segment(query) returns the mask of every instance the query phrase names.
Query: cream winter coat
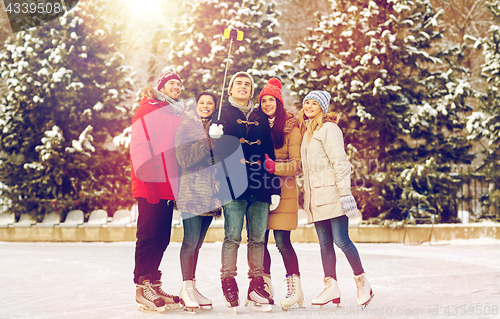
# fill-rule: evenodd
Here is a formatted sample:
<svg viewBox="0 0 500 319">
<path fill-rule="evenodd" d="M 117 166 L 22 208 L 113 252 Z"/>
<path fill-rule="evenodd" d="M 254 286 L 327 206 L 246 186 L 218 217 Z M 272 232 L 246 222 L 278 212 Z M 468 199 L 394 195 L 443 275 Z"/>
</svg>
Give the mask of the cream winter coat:
<svg viewBox="0 0 500 319">
<path fill-rule="evenodd" d="M 307 213 L 309 223 L 325 220 L 345 215 L 340 204 L 340 197 L 346 195 L 351 195 L 350 185 L 351 165 L 345 153 L 343 135 L 339 127 L 333 122 L 329 116 L 324 116 L 323 121 L 323 125 L 313 133 L 311 140 L 308 143 L 308 132 L 304 134 L 301 146 L 301 156 L 303 168 L 304 180 L 304 208 Z"/>
</svg>

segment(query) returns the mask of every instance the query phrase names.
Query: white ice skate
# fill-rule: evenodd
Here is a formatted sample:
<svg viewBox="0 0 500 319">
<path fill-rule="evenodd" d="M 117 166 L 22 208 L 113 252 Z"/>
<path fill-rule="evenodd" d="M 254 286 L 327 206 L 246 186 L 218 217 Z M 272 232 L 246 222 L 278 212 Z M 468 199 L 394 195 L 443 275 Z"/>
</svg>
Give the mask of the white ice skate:
<svg viewBox="0 0 500 319">
<path fill-rule="evenodd" d="M 139 303 L 138 308 L 140 311 L 148 313 L 151 312 L 165 312 L 166 309 L 165 302 L 162 298 L 157 295 L 155 291 L 151 285 L 150 279 L 150 275 L 145 276 L 141 276 L 138 281 L 140 282 L 136 284 L 136 301 Z"/>
<path fill-rule="evenodd" d="M 321 307 L 326 304 L 331 302 L 337 306 L 335 307 L 340 307 L 340 295 L 341 297 L 340 291 L 338 287 L 337 282 L 334 278 L 330 277 L 324 278 L 325 286 L 324 290 L 311 302 L 312 306 L 319 305 L 321 309 Z"/>
<path fill-rule="evenodd" d="M 300 277 L 295 274 L 291 276 L 287 275 L 285 281 L 287 285 L 287 294 L 285 298 L 281 302 L 282 309 L 287 312 L 296 302 L 301 309 L 303 303 L 304 298 L 301 284 Z"/>
<path fill-rule="evenodd" d="M 265 284 L 266 284 L 264 288 L 268 293 L 270 298 L 274 298 L 274 290 L 272 285 L 271 276 L 270 274 L 264 274 L 263 277 Z"/>
<path fill-rule="evenodd" d="M 199 309 L 208 310 L 212 310 L 213 308 L 212 304 L 212 300 L 206 297 L 199 292 L 196 286 L 196 279 L 193 279 L 194 292 L 197 300 L 200 307 Z"/>
<path fill-rule="evenodd" d="M 269 293 L 265 289 L 265 283 L 263 277 L 254 277 L 251 281 L 249 287 L 247 297 L 245 304 L 250 310 L 260 312 L 270 312 L 274 303 L 273 299 L 269 297 Z"/>
<path fill-rule="evenodd" d="M 199 307 L 199 304 L 196 298 L 194 287 L 194 283 L 193 280 L 185 280 L 187 281 L 183 281 L 183 286 L 179 294 L 181 304 L 185 306 L 185 312 L 192 314 L 196 314 L 196 309 L 200 308 Z"/>
<path fill-rule="evenodd" d="M 362 274 L 358 276 L 354 276 L 354 279 L 356 283 L 357 289 L 357 302 L 361 310 L 364 310 L 373 297 L 374 295 L 370 285 L 366 278 L 366 277 L 365 273 L 362 273 Z"/>
</svg>

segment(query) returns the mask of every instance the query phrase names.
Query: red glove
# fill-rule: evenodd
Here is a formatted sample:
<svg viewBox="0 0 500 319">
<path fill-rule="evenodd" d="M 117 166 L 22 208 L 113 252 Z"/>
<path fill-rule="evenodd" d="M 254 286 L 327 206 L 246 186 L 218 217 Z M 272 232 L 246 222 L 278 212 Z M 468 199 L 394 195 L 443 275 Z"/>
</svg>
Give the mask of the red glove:
<svg viewBox="0 0 500 319">
<path fill-rule="evenodd" d="M 265 163 L 265 168 L 270 174 L 274 174 L 275 170 L 275 166 L 276 162 L 269 158 L 270 157 L 266 154 L 265 153 L 265 158 L 264 165 Z"/>
<path fill-rule="evenodd" d="M 144 183 L 146 190 L 146 198 L 148 203 L 153 204 L 158 204 L 159 202 L 159 197 L 157 189 L 155 183 L 150 182 L 146 182 Z"/>
</svg>

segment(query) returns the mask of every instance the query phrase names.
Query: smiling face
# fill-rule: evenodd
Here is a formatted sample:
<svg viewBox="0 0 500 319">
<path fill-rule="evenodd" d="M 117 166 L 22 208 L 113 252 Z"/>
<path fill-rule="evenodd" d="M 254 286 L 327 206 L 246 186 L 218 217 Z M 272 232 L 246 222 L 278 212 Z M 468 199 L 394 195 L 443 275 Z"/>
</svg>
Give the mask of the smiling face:
<svg viewBox="0 0 500 319">
<path fill-rule="evenodd" d="M 243 106 L 247 106 L 252 90 L 252 82 L 248 77 L 244 76 L 239 76 L 234 79 L 231 89 L 230 87 L 229 95 L 238 103 Z"/>
<path fill-rule="evenodd" d="M 210 95 L 202 95 L 199 99 L 197 103 L 196 111 L 198 115 L 202 118 L 206 118 L 211 117 L 213 113 L 215 108 L 215 103 L 213 99 Z"/>
<path fill-rule="evenodd" d="M 182 83 L 178 80 L 174 79 L 170 79 L 172 80 L 167 81 L 164 85 L 160 90 L 161 92 L 165 94 L 171 98 L 176 100 L 179 99 L 181 91 L 182 91 Z"/>
<path fill-rule="evenodd" d="M 306 99 L 308 100 L 304 101 L 304 107 L 303 105 L 304 110 L 304 114 L 310 119 L 314 118 L 315 116 L 321 112 L 322 112 L 322 109 L 320 105 L 316 100 L 312 99 Z"/>
<path fill-rule="evenodd" d="M 261 99 L 260 103 L 262 111 L 270 118 L 274 118 L 276 114 L 277 103 L 275 97 L 270 95 L 264 95 Z"/>
</svg>

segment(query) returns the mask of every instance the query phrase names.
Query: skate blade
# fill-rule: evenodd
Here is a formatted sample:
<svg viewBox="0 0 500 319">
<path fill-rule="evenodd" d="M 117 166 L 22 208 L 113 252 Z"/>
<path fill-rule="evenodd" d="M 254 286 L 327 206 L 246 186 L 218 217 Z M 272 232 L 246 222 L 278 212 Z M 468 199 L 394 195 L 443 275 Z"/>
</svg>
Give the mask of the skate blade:
<svg viewBox="0 0 500 319">
<path fill-rule="evenodd" d="M 251 301 L 247 299 L 245 303 L 245 306 L 248 307 L 249 310 L 257 312 L 268 312 L 272 311 L 272 305 L 268 304 L 262 304 Z"/>
<path fill-rule="evenodd" d="M 184 307 L 184 313 L 189 314 L 195 314 L 193 315 L 197 314 L 197 309 L 199 308 L 190 308 L 186 307 L 185 309 Z"/>
<path fill-rule="evenodd" d="M 177 310 L 183 308 L 183 306 L 181 304 L 177 303 L 169 303 L 171 304 L 166 304 L 166 310 Z"/>
<path fill-rule="evenodd" d="M 285 311 L 289 311 L 291 309 L 305 309 L 305 307 L 303 307 L 303 299 L 302 301 L 295 303 L 291 305 L 284 305 L 286 306 L 280 305 L 282 306 L 282 310 Z M 297 304 L 298 307 L 292 307 Z"/>
<path fill-rule="evenodd" d="M 138 305 L 138 310 L 142 312 L 149 313 L 163 313 L 166 311 L 166 307 L 165 306 L 153 308 L 151 308 L 141 304 Z"/>
<path fill-rule="evenodd" d="M 370 296 L 370 299 L 364 303 L 360 305 L 359 306 L 360 310 L 364 310 L 373 298 L 374 296 L 373 292 Z"/>
<path fill-rule="evenodd" d="M 199 310 L 208 311 L 213 310 L 213 306 L 211 305 L 200 305 L 199 309 L 198 307 Z"/>
</svg>

